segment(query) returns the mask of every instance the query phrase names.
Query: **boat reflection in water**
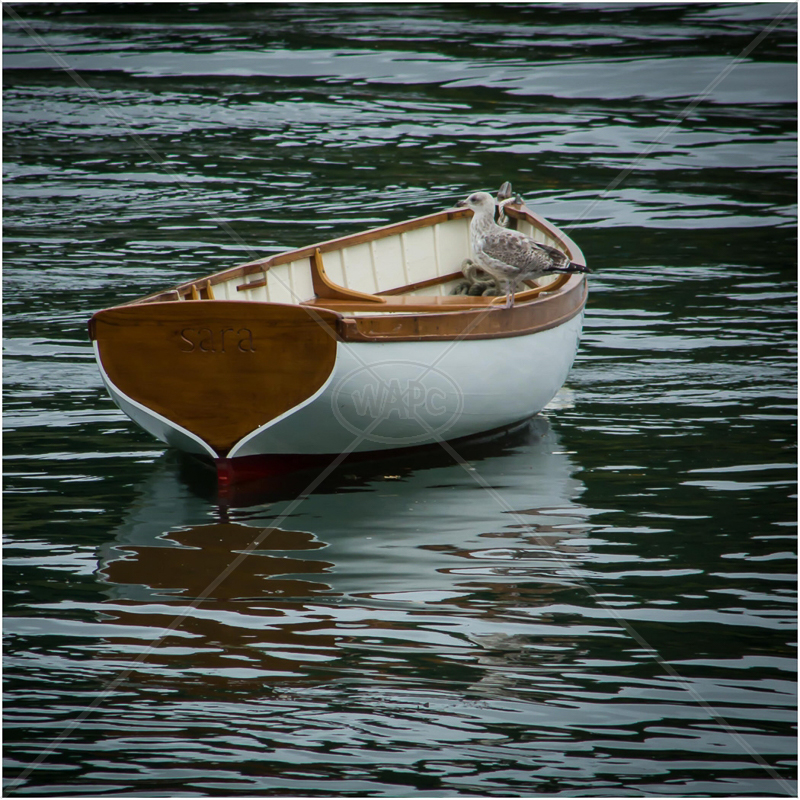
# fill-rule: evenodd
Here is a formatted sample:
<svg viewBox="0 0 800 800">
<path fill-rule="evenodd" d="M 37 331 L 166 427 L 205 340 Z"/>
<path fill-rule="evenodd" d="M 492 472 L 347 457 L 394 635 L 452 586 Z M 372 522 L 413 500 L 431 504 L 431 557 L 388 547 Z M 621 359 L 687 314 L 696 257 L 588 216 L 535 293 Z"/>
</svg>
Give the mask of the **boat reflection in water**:
<svg viewBox="0 0 800 800">
<path fill-rule="evenodd" d="M 355 671 L 385 677 L 399 670 L 432 670 L 436 680 L 471 667 L 468 685 L 489 689 L 507 683 L 496 675 L 498 664 L 534 660 L 537 669 L 555 669 L 568 651 L 574 657 L 577 643 L 569 630 L 524 616 L 527 611 L 553 602 L 553 594 L 575 587 L 574 561 L 583 549 L 588 518 L 575 499 L 583 490 L 546 419 L 540 416 L 518 431 L 461 449 L 466 469 L 435 449 L 423 459 L 398 459 L 342 467 L 299 504 L 289 487 L 250 487 L 246 507 L 216 506 L 214 522 L 208 520 L 210 504 L 166 462 L 142 490 L 142 499 L 101 554 L 100 571 L 110 599 L 103 605 L 110 631 L 104 647 L 140 661 L 134 668 L 158 681 L 169 680 L 170 668 L 180 669 L 174 680 L 194 675 L 233 681 L 269 681 L 275 688 L 288 682 L 315 682 Z M 308 486 L 308 475 L 300 476 L 297 485 Z"/>
</svg>

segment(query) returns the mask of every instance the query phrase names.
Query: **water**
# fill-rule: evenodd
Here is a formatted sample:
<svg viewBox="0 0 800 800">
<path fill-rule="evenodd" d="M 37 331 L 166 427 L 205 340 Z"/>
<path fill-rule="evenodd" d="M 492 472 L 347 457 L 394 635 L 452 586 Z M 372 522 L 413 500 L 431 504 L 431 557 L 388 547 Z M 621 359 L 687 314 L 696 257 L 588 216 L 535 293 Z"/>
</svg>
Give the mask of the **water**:
<svg viewBox="0 0 800 800">
<path fill-rule="evenodd" d="M 795 795 L 796 486 L 796 15 L 780 5 L 581 6 L 401 5 L 80 6 L 7 6 L 4 22 L 5 775 L 7 795 L 250 796 Z M 86 336 L 86 320 L 95 310 L 262 255 L 439 210 L 475 189 L 495 189 L 508 178 L 536 210 L 571 232 L 594 269 L 581 352 L 566 386 L 542 416 L 498 439 L 409 458 L 343 465 L 305 497 L 313 472 L 219 499 L 210 476 L 135 429 L 105 396 Z M 266 533 L 257 553 L 242 559 L 242 549 Z"/>
</svg>

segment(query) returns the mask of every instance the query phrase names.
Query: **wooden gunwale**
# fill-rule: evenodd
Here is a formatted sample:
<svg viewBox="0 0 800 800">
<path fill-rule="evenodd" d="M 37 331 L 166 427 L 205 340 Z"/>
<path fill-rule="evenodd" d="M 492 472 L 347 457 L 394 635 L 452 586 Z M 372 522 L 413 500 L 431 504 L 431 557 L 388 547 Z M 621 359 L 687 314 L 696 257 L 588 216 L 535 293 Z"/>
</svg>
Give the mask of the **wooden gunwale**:
<svg viewBox="0 0 800 800">
<path fill-rule="evenodd" d="M 340 287 L 325 277 L 323 288 L 321 254 L 470 215 L 470 209 L 453 209 L 343 237 L 234 267 L 207 277 L 180 285 L 171 290 L 122 304 L 135 305 L 143 303 L 185 301 L 192 297 L 200 298 L 203 305 L 221 302 L 204 298 L 213 296 L 213 285 L 262 270 L 278 264 L 309 258 L 317 297 L 296 305 L 313 317 L 317 309 L 335 314 L 337 336 L 342 341 L 410 341 L 489 338 L 526 335 L 558 325 L 580 312 L 585 304 L 587 284 L 582 275 L 562 275 L 555 282 L 518 293 L 514 307 L 509 310 L 502 307 L 503 297 L 431 296 L 409 296 L 402 293 L 456 279 L 461 273 L 451 273 L 371 295 Z M 517 208 L 507 206 L 506 211 L 512 217 L 523 219 L 561 245 L 573 261 L 584 263 L 584 256 L 577 246 L 545 219 L 525 206 Z M 270 303 L 244 300 L 254 318 L 269 314 Z M 319 297 L 320 289 L 328 297 Z M 260 281 L 245 286 L 262 285 Z"/>
<path fill-rule="evenodd" d="M 533 302 L 518 304 L 509 310 L 500 305 L 491 305 L 491 301 L 504 300 L 496 297 L 470 298 L 482 301 L 480 305 L 455 305 L 461 297 L 429 298 L 433 300 L 453 300 L 450 308 L 434 305 L 424 314 L 416 313 L 410 305 L 404 310 L 411 313 L 371 314 L 355 317 L 345 316 L 334 300 L 317 305 L 303 304 L 297 308 L 306 308 L 310 319 L 318 316 L 317 311 L 326 314 L 326 327 L 330 335 L 342 342 L 368 342 L 385 341 L 404 342 L 499 338 L 533 334 L 560 325 L 582 311 L 588 292 L 587 284 L 582 275 L 567 275 L 567 282 L 561 289 Z M 268 318 L 275 304 L 259 302 L 241 303 L 248 311 L 249 317 L 254 320 Z M 89 323 L 90 339 L 96 339 L 95 320 L 94 316 Z M 344 300 L 341 305 L 351 312 L 354 304 Z M 374 309 L 373 303 L 362 305 L 367 310 Z M 164 305 L 175 305 L 174 301 Z"/>
<path fill-rule="evenodd" d="M 588 285 L 583 275 L 569 275 L 567 284 L 559 291 L 537 301 L 516 305 L 511 309 L 496 306 L 472 307 L 455 313 L 451 312 L 401 315 L 368 315 L 356 317 L 342 317 L 337 324 L 337 332 L 341 340 L 347 342 L 382 342 L 454 341 L 513 337 L 533 334 L 561 325 L 583 311 L 588 293 Z"/>
</svg>

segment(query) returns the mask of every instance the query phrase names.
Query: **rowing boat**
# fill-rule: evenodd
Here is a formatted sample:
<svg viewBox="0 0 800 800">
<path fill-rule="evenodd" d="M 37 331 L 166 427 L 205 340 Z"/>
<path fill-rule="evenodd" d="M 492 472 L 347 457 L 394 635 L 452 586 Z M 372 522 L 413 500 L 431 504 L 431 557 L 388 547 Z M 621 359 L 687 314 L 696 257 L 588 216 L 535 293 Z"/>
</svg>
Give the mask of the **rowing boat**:
<svg viewBox="0 0 800 800">
<path fill-rule="evenodd" d="M 471 209 L 452 209 L 262 258 L 93 314 L 88 327 L 102 378 L 114 403 L 137 424 L 166 444 L 215 463 L 222 484 L 264 462 L 289 464 L 298 459 L 403 450 L 508 428 L 537 414 L 565 382 L 578 348 L 587 293 L 585 275 L 569 274 L 541 278 L 517 292 L 515 306 L 506 309 L 503 296 L 457 294 L 471 253 L 469 230 Z M 571 260 L 585 265 L 583 254 L 569 237 L 521 202 L 504 205 L 505 223 L 540 242 L 561 249 Z"/>
</svg>

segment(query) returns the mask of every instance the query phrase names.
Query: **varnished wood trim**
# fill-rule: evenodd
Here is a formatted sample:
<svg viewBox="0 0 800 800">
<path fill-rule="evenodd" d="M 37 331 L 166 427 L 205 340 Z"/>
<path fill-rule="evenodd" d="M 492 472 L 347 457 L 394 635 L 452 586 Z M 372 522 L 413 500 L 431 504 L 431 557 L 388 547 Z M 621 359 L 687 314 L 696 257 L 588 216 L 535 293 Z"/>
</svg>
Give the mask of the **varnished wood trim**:
<svg viewBox="0 0 800 800">
<path fill-rule="evenodd" d="M 126 305 L 135 304 L 139 304 L 145 301 L 145 300 L 150 303 L 157 302 L 168 302 L 182 300 L 183 298 L 180 292 L 176 289 L 170 289 L 148 297 L 137 299 L 126 304 Z"/>
<path fill-rule="evenodd" d="M 505 306 L 506 296 L 430 295 L 384 295 L 385 304 L 380 308 L 380 312 L 407 313 L 435 313 L 465 311 L 496 306 Z M 373 304 L 350 298 L 316 298 L 302 303 L 305 306 L 326 308 L 344 313 L 351 312 L 367 312 L 376 310 Z M 540 286 L 515 294 L 515 305 L 533 300 L 542 294 L 558 291 L 569 279 L 569 274 L 559 275 L 556 281 L 544 286 Z"/>
<path fill-rule="evenodd" d="M 199 303 L 178 301 L 149 305 L 124 305 L 95 314 L 90 325 L 104 370 L 118 391 L 197 436 L 222 456 L 243 437 L 309 398 L 325 384 L 335 364 L 339 315 L 323 309 L 312 311 L 292 305 L 221 300 Z"/>
<path fill-rule="evenodd" d="M 267 285 L 267 279 L 261 279 L 253 282 L 241 284 L 236 287 L 237 291 L 244 291 L 252 289 L 259 288 L 263 287 Z"/>
<path fill-rule="evenodd" d="M 463 278 L 463 273 L 459 271 L 420 281 L 391 289 L 381 291 L 376 293 L 377 296 L 389 296 L 406 294 L 423 288 L 427 288 L 449 282 L 450 281 Z"/>
<path fill-rule="evenodd" d="M 531 289 L 517 292 L 515 296 L 515 303 L 524 302 L 541 294 L 555 292 L 565 285 L 569 281 L 570 275 L 565 273 L 558 276 L 556 280 L 544 285 L 537 285 L 533 284 Z M 531 282 L 526 282 L 527 285 L 531 285 Z"/>
<path fill-rule="evenodd" d="M 310 257 L 312 283 L 315 294 L 318 298 L 366 303 L 372 305 L 386 303 L 385 299 L 372 294 L 352 290 L 336 284 L 330 280 L 324 268 L 322 254 L 319 248 L 316 248 Z"/>
<path fill-rule="evenodd" d="M 366 316 L 342 319 L 339 324 L 340 337 L 346 341 L 413 341 L 432 341 L 510 337 L 529 334 L 557 327 L 581 312 L 585 305 L 588 288 L 584 276 L 568 276 L 568 284 L 556 293 L 545 295 L 537 300 L 507 309 L 501 306 L 487 306 L 452 312 L 422 314 Z"/>
<path fill-rule="evenodd" d="M 371 303 L 350 299 L 319 298 L 303 302 L 302 305 L 317 308 L 326 308 L 344 313 L 351 312 L 372 312 L 379 310 L 381 314 L 386 312 L 403 313 L 436 313 L 461 311 L 490 306 L 497 300 L 505 301 L 505 297 L 470 297 L 462 295 L 405 295 L 401 296 L 385 296 L 385 304 L 378 309 Z"/>
<path fill-rule="evenodd" d="M 439 285 L 463 278 L 463 273 L 459 271 L 394 288 L 375 293 L 379 296 L 386 296 L 405 295 L 420 289 Z M 551 283 L 544 286 L 538 286 L 531 281 L 525 282 L 531 289 L 516 293 L 515 301 L 523 301 L 544 292 L 554 291 L 564 285 L 569 276 L 564 274 Z M 462 299 L 467 300 L 475 299 L 465 295 Z M 505 302 L 505 296 L 502 301 Z"/>
</svg>

